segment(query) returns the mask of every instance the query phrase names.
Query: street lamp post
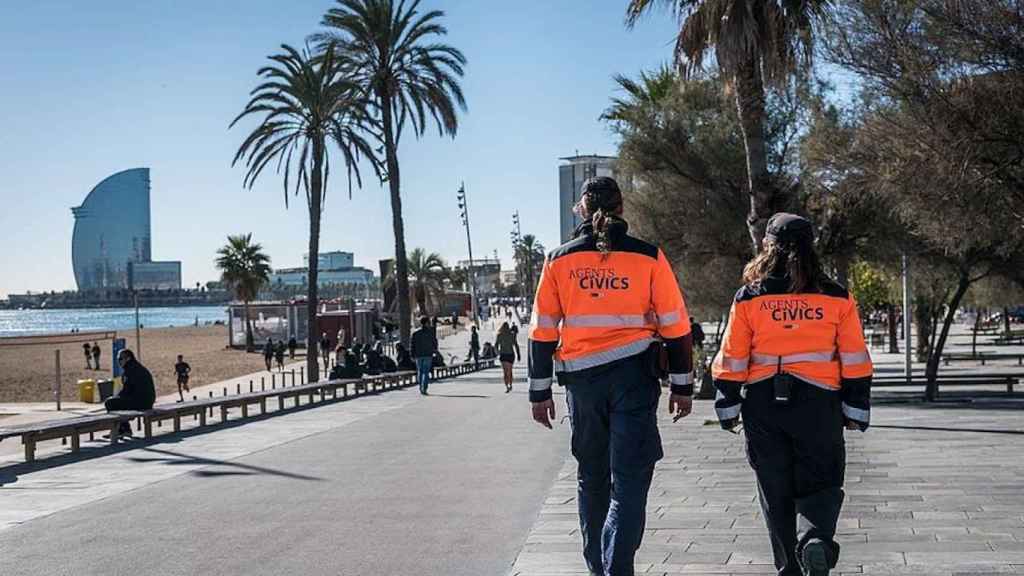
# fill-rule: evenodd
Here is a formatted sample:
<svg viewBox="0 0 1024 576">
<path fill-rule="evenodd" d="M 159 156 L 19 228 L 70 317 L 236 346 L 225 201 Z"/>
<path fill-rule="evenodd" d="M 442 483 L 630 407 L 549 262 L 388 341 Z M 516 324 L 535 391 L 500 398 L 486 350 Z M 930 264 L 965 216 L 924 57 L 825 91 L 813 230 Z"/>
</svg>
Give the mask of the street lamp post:
<svg viewBox="0 0 1024 576">
<path fill-rule="evenodd" d="M 519 260 L 521 240 L 520 220 L 518 210 L 513 213 L 513 228 L 511 233 L 511 237 L 513 248 L 513 258 L 515 263 L 516 277 L 519 290 L 519 295 L 520 299 L 524 298 L 525 291 L 523 275 L 521 263 Z"/>
<path fill-rule="evenodd" d="M 457 195 L 459 206 L 461 213 L 462 223 L 466 230 L 469 259 L 469 267 L 468 274 L 471 293 L 471 312 L 474 324 L 478 319 L 476 284 L 473 263 L 472 247 L 468 211 L 468 204 L 464 181 L 460 186 Z"/>
</svg>

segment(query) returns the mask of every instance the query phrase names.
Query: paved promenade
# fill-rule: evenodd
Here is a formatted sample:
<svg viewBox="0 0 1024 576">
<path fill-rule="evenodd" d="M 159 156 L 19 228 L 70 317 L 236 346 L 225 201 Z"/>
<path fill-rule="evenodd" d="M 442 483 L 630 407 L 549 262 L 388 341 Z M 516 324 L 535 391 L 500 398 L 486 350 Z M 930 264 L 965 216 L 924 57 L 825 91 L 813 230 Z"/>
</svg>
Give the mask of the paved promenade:
<svg viewBox="0 0 1024 576">
<path fill-rule="evenodd" d="M 297 574 L 343 576 L 407 575 L 524 576 L 584 575 L 575 502 L 575 464 L 568 450 L 569 431 L 561 389 L 555 388 L 560 423 L 550 432 L 529 421 L 524 366 L 519 364 L 515 392 L 505 395 L 497 369 L 434 385 L 428 398 L 410 388 L 158 439 L 154 442 L 135 440 L 115 450 L 96 442 L 78 457 L 62 456 L 30 465 L 0 465 L 0 575 L 123 574 L 132 576 Z M 908 576 L 1024 575 L 1024 400 L 989 393 L 971 403 L 953 402 L 925 405 L 880 392 L 873 411 L 874 427 L 865 434 L 848 432 L 847 500 L 839 531 L 844 553 L 837 574 Z M 662 428 L 666 458 L 659 463 L 650 500 L 648 529 L 638 560 L 639 574 L 775 574 L 742 437 L 724 433 L 713 421 L 711 402 L 697 401 L 694 415 L 673 425 L 662 400 Z M 465 354 L 464 333 L 444 342 L 449 353 Z"/>
<path fill-rule="evenodd" d="M 839 534 L 843 557 L 836 573 L 914 576 L 973 576 L 1024 573 L 1024 404 L 992 401 L 969 407 L 949 404 L 935 408 L 918 405 L 877 405 L 873 410 L 874 427 L 866 433 L 846 432 L 848 455 L 846 498 Z M 711 402 L 697 402 L 694 415 L 674 425 L 665 413 L 660 423 L 667 457 L 658 465 L 649 503 L 647 529 L 637 568 L 643 574 L 775 575 L 751 470 L 745 460 L 742 435 L 736 436 L 704 423 L 714 417 Z M 518 576 L 587 575 L 581 560 L 575 496 L 575 462 L 568 458 L 512 571 Z M 554 434 L 568 434 L 565 423 Z"/>
</svg>

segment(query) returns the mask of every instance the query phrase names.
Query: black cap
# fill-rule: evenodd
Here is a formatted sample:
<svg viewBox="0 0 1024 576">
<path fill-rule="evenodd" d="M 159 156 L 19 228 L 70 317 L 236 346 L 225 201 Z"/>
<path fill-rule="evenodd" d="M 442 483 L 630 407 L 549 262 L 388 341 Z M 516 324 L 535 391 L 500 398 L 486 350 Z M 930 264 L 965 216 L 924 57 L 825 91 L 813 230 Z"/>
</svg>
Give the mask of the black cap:
<svg viewBox="0 0 1024 576">
<path fill-rule="evenodd" d="M 583 184 L 581 190 L 581 198 L 586 208 L 591 211 L 595 211 L 599 209 L 609 210 L 613 210 L 622 205 L 622 195 L 619 187 L 616 181 L 612 178 L 604 176 L 588 178 Z"/>
<path fill-rule="evenodd" d="M 770 240 L 779 245 L 790 245 L 804 242 L 810 245 L 814 240 L 813 224 L 808 220 L 795 214 L 779 212 L 769 219 L 766 229 L 766 239 Z"/>
</svg>

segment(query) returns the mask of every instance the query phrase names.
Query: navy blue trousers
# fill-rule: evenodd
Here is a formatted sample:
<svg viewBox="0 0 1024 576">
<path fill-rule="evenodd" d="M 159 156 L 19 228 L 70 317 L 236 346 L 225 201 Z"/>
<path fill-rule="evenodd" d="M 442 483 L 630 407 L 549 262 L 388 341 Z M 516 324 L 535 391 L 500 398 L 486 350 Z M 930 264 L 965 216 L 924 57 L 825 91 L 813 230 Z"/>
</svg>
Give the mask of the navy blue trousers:
<svg viewBox="0 0 1024 576">
<path fill-rule="evenodd" d="M 772 381 L 768 380 L 747 386 L 742 412 L 748 460 L 756 475 L 760 502 L 769 533 L 776 567 L 780 576 L 801 576 L 798 558 L 803 547 L 811 538 L 824 541 L 828 563 L 834 569 L 839 557 L 839 545 L 833 540 L 844 496 L 845 452 L 842 411 L 838 393 L 821 389 L 806 383 L 797 383 L 792 392 L 790 404 L 775 403 Z"/>
<path fill-rule="evenodd" d="M 572 429 L 572 452 L 578 463 L 578 505 L 586 565 L 592 573 L 608 576 L 634 576 L 634 556 L 641 543 L 646 521 L 645 509 L 655 464 L 663 455 L 656 414 L 661 390 L 659 381 L 645 370 L 642 354 L 607 365 L 579 372 L 559 374 L 559 383 L 566 387 L 566 396 Z"/>
</svg>

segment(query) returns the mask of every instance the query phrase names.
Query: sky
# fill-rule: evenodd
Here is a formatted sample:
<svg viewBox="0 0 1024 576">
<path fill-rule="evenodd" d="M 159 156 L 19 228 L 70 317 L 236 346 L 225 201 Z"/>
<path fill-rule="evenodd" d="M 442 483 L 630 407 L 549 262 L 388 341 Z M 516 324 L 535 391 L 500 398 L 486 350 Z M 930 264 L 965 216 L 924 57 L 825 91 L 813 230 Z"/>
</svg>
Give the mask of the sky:
<svg viewBox="0 0 1024 576">
<path fill-rule="evenodd" d="M 181 261 L 185 287 L 215 279 L 214 256 L 228 234 L 252 233 L 278 267 L 300 266 L 308 241 L 308 215 L 304 197 L 292 198 L 286 211 L 281 178 L 268 170 L 251 190 L 243 189 L 243 168 L 230 163 L 247 131 L 227 126 L 242 109 L 257 80 L 256 71 L 282 43 L 302 45 L 334 2 L 327 0 L 261 0 L 156 2 L 47 0 L 9 4 L 0 23 L 0 100 L 5 122 L 0 134 L 0 244 L 4 245 L 0 296 L 15 292 L 75 289 L 71 260 L 72 207 L 80 204 L 92 187 L 113 172 L 143 166 L 151 168 L 152 259 Z M 469 62 L 462 83 L 468 105 L 455 138 L 441 138 L 432 130 L 419 139 L 404 134 L 399 153 L 407 248 L 423 247 L 452 261 L 468 256 L 455 195 L 464 180 L 469 197 L 474 257 L 497 256 L 508 263 L 513 210 L 519 210 L 523 233 L 534 233 L 547 248 L 558 244 L 558 158 L 577 153 L 615 154 L 617 140 L 599 116 L 616 92 L 614 73 L 634 74 L 670 60 L 676 24 L 670 12 L 654 12 L 632 31 L 623 26 L 626 0 L 526 0 L 512 3 L 476 0 L 423 0 L 422 9 L 443 9 L 448 43 L 464 52 Z M 377 259 L 394 257 L 389 195 L 370 173 L 350 199 L 341 169 L 334 169 L 322 221 L 321 250 L 354 251 L 356 264 L 377 270 Z"/>
</svg>

